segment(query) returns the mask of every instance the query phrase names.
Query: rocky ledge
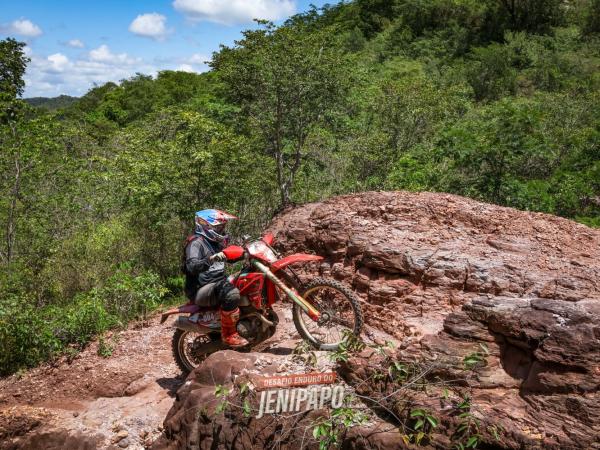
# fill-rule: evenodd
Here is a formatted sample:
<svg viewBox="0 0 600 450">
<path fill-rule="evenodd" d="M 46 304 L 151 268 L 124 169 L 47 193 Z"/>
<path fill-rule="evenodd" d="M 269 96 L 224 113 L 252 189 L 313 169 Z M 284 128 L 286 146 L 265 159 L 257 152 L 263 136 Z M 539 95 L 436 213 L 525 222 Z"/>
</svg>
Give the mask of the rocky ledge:
<svg viewBox="0 0 600 450">
<path fill-rule="evenodd" d="M 387 448 L 417 445 L 439 448 L 475 446 L 479 448 L 600 448 L 600 232 L 562 218 L 504 208 L 446 194 L 391 192 L 375 192 L 339 197 L 285 211 L 270 224 L 280 250 L 285 253 L 300 251 L 324 255 L 325 262 L 312 270 L 348 283 L 361 298 L 366 324 L 365 339 L 371 344 L 335 366 L 339 374 L 370 414 L 369 424 L 345 430 L 337 445 L 348 448 Z M 201 421 L 184 419 L 184 411 L 209 401 L 217 385 L 233 385 L 243 369 L 226 372 L 218 382 L 196 381 L 219 367 L 227 367 L 215 355 L 189 377 L 167 419 L 160 447 L 247 448 L 253 440 L 219 440 L 219 436 L 236 436 L 248 429 L 243 417 L 208 410 Z M 277 436 L 277 425 L 300 419 L 281 415 L 262 423 L 267 436 Z M 265 448 L 298 448 L 298 435 L 292 439 L 260 441 Z M 397 346 L 384 346 L 376 333 L 386 333 Z M 302 445 L 319 447 L 316 440 L 305 439 Z M 257 358 L 254 353 L 243 358 Z"/>
</svg>

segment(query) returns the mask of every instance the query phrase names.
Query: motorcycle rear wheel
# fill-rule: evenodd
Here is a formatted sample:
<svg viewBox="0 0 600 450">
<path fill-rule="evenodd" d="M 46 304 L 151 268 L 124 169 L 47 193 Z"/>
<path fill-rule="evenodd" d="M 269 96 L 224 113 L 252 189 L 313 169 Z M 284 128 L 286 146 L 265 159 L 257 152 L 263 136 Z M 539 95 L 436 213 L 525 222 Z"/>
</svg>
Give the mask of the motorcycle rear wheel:
<svg viewBox="0 0 600 450">
<path fill-rule="evenodd" d="M 345 338 L 345 333 L 350 332 L 358 337 L 360 333 L 363 323 L 362 313 L 359 301 L 355 294 L 345 285 L 335 280 L 324 278 L 316 278 L 302 288 L 300 294 L 306 300 L 319 310 L 323 318 L 321 323 L 314 322 L 302 309 L 298 304 L 294 304 L 293 311 L 293 319 L 295 326 L 301 337 L 310 343 L 315 349 L 332 351 L 338 349 Z"/>
<path fill-rule="evenodd" d="M 212 339 L 208 336 L 200 333 L 196 333 L 186 330 L 176 329 L 172 338 L 172 352 L 176 363 L 182 373 L 186 375 L 199 365 L 209 356 L 211 352 L 202 353 L 198 351 L 200 347 L 211 343 Z"/>
</svg>

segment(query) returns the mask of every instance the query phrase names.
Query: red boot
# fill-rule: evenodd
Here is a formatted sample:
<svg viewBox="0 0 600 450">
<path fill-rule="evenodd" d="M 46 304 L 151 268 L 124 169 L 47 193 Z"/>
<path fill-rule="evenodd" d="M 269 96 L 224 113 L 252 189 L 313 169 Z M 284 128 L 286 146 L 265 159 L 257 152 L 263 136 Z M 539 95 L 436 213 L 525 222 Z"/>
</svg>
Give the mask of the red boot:
<svg viewBox="0 0 600 450">
<path fill-rule="evenodd" d="M 240 310 L 237 308 L 232 311 L 220 311 L 221 317 L 221 325 L 222 341 L 230 347 L 241 347 L 247 345 L 248 341 L 239 335 L 236 330 L 236 325 L 239 319 Z"/>
</svg>

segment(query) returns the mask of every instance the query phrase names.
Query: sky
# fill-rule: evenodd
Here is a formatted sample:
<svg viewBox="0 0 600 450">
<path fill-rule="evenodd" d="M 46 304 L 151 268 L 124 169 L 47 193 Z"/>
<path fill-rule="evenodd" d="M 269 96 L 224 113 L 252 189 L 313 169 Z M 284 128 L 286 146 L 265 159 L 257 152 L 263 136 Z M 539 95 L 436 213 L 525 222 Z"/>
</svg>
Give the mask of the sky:
<svg viewBox="0 0 600 450">
<path fill-rule="evenodd" d="M 161 70 L 179 70 L 201 72 L 208 70 L 206 62 L 221 44 L 230 45 L 241 36 L 241 31 L 254 27 L 253 18 L 267 19 L 279 23 L 294 13 L 308 10 L 311 4 L 319 7 L 335 1 L 319 0 L 115 0 L 93 1 L 69 0 L 0 0 L 0 39 L 11 37 L 27 44 L 25 51 L 31 60 L 26 73 L 24 98 L 40 96 L 51 97 L 63 94 L 81 96 L 96 84 L 120 80 L 141 73 L 154 75 Z"/>
</svg>

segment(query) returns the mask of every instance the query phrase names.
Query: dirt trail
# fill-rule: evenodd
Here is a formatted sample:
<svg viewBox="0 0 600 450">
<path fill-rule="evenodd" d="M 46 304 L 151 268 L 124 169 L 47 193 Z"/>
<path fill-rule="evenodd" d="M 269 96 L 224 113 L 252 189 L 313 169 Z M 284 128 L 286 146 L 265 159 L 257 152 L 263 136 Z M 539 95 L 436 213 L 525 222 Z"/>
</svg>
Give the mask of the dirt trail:
<svg viewBox="0 0 600 450">
<path fill-rule="evenodd" d="M 172 319 L 160 326 L 158 314 L 144 324 L 136 323 L 112 337 L 104 335 L 104 342 L 115 343 L 111 357 L 104 358 L 98 355 L 98 341 L 92 343 L 70 362 L 65 360 L 33 369 L 19 376 L 15 375 L 0 380 L 0 449 L 139 449 L 148 448 L 160 435 L 164 420 L 175 399 L 175 392 L 184 382 L 171 354 Z M 280 322 L 275 335 L 256 347 L 253 351 L 277 355 L 289 355 L 300 340 L 293 324 L 291 310 L 287 303 L 275 306 Z M 364 336 L 384 341 L 393 337 L 367 327 Z"/>
<path fill-rule="evenodd" d="M 25 448 L 143 448 L 153 441 L 160 432 L 164 418 L 172 404 L 175 391 L 183 382 L 171 355 L 170 342 L 172 331 L 169 323 L 160 326 L 158 316 L 145 323 L 134 323 L 126 330 L 105 337 L 105 342 L 114 347 L 111 355 L 105 358 L 98 355 L 98 341 L 94 342 L 70 362 L 64 359 L 52 365 L 44 365 L 22 374 L 0 379 L 0 449 Z"/>
</svg>

